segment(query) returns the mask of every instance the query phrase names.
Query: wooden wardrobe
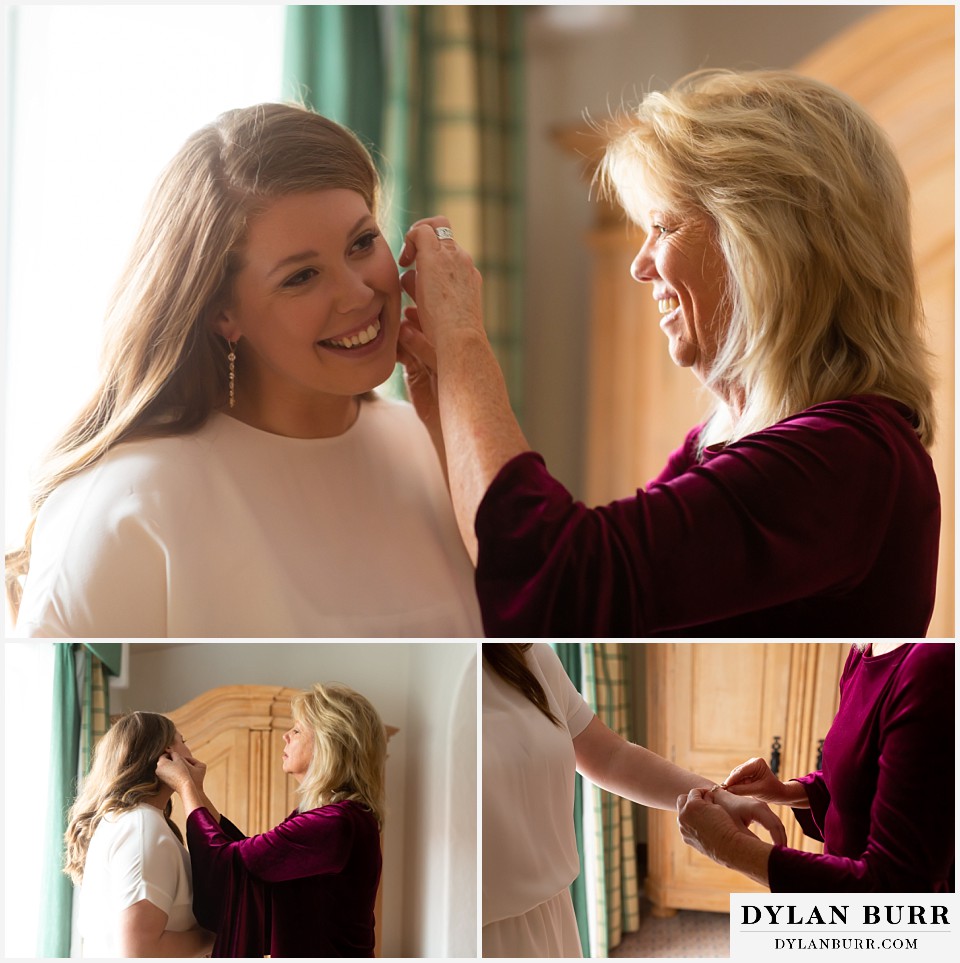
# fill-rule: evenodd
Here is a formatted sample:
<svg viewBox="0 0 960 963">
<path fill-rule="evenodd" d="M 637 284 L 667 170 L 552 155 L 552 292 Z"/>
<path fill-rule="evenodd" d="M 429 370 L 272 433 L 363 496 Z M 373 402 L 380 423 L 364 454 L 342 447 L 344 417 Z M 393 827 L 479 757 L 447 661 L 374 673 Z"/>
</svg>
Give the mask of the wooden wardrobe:
<svg viewBox="0 0 960 963">
<path fill-rule="evenodd" d="M 174 722 L 194 755 L 207 764 L 205 790 L 218 807 L 237 827 L 250 836 L 272 829 L 287 817 L 297 806 L 296 781 L 282 771 L 283 733 L 292 727 L 291 700 L 301 691 L 293 688 L 257 685 L 239 685 L 214 688 L 166 715 Z M 379 954 L 382 914 L 382 885 L 376 903 L 376 947 Z M 175 794 L 173 819 L 185 834 L 185 821 L 179 799 Z M 386 726 L 387 740 L 399 730 Z"/>
<path fill-rule="evenodd" d="M 822 743 L 835 715 L 839 699 L 838 681 L 850 644 L 800 642 L 796 643 L 659 643 L 646 646 L 647 710 L 647 747 L 682 767 L 720 783 L 737 764 L 757 755 L 766 758 L 783 780 L 817 770 Z M 677 831 L 675 813 L 651 809 L 648 813 L 648 874 L 644 885 L 655 915 L 666 916 L 681 908 L 728 912 L 730 892 L 769 892 L 740 873 L 723 868 L 684 843 Z M 773 807 L 786 827 L 790 848 L 821 852 L 823 845 L 804 836 L 789 807 Z"/>
</svg>

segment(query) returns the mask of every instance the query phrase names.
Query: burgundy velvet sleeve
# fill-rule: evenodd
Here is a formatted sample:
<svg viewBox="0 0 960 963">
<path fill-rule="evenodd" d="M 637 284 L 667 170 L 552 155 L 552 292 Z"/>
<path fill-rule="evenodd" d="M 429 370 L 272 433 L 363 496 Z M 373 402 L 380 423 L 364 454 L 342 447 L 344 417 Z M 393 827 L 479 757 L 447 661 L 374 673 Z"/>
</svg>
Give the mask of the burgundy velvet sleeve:
<svg viewBox="0 0 960 963">
<path fill-rule="evenodd" d="M 476 517 L 479 552 L 476 582 L 487 636 L 647 636 L 712 622 L 830 592 L 839 594 L 859 584 L 873 563 L 885 533 L 900 469 L 897 452 L 884 430 L 858 405 L 841 403 L 808 412 L 738 442 L 684 472 L 683 455 L 644 491 L 601 508 L 587 509 L 550 476 L 540 456 L 527 452 L 505 464 L 483 498 Z"/>
<path fill-rule="evenodd" d="M 225 816 L 221 813 L 219 825 L 221 831 L 229 840 L 237 841 L 246 838 L 245 834 L 241 831 Z"/>
<path fill-rule="evenodd" d="M 201 926 L 217 934 L 212 957 L 261 957 L 270 950 L 266 935 L 266 899 L 263 884 L 252 877 L 241 864 L 232 847 L 245 836 L 223 815 L 219 824 L 204 807 L 193 811 L 187 818 L 187 840 L 190 853 L 194 893 L 193 903 L 194 915 Z"/>
<path fill-rule="evenodd" d="M 940 644 L 917 645 L 888 701 L 882 706 L 878 781 L 870 809 L 868 837 L 863 852 L 852 856 L 807 853 L 774 846 L 768 865 L 771 892 L 929 892 L 954 875 L 954 645 Z"/>
<path fill-rule="evenodd" d="M 341 872 L 346 864 L 353 845 L 354 826 L 352 821 L 343 814 L 336 804 L 303 813 L 294 814 L 274 829 L 262 834 L 227 844 L 246 870 L 258 879 L 271 883 L 312 876 Z"/>
<path fill-rule="evenodd" d="M 803 830 L 805 835 L 818 841 L 823 841 L 823 817 L 829 804 L 829 794 L 821 773 L 815 772 L 803 777 L 790 780 L 802 784 L 807 794 L 810 804 L 809 808 L 793 808 L 794 815 Z"/>
<path fill-rule="evenodd" d="M 703 426 L 697 426 L 688 433 L 682 446 L 672 452 L 662 470 L 650 481 L 648 485 L 663 483 L 667 482 L 679 476 L 695 465 L 697 460 L 696 454 L 699 436 Z"/>
</svg>

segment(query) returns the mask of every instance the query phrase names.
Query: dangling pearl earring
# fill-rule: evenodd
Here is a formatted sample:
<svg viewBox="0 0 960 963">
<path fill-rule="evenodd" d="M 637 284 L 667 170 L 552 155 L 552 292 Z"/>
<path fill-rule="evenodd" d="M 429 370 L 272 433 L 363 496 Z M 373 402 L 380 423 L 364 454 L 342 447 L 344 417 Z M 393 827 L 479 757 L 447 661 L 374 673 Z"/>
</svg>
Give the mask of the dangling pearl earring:
<svg viewBox="0 0 960 963">
<path fill-rule="evenodd" d="M 229 352 L 227 356 L 228 364 L 229 400 L 229 406 L 231 409 L 235 407 L 236 400 L 235 393 L 235 363 L 236 357 L 235 350 L 237 342 L 228 341 Z"/>
</svg>

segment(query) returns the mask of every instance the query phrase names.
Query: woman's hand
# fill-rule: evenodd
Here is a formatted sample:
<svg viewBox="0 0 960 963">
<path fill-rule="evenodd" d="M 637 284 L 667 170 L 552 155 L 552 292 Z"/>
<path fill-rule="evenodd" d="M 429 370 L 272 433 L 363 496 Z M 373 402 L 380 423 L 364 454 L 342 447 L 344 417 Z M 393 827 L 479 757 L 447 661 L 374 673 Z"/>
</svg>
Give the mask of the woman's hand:
<svg viewBox="0 0 960 963">
<path fill-rule="evenodd" d="M 418 313 L 416 307 L 407 307 L 405 311 L 405 319 L 401 324 L 398 348 L 398 359 L 405 369 L 405 381 L 408 395 L 421 421 L 427 429 L 436 448 L 445 472 L 446 466 L 440 419 L 436 352 L 423 333 L 419 323 Z"/>
<path fill-rule="evenodd" d="M 724 806 L 714 801 L 712 791 L 705 789 L 694 789 L 677 799 L 678 825 L 684 842 L 716 862 L 743 873 L 763 885 L 769 885 L 767 866 L 773 846 L 757 838 L 739 818 L 735 818 Z"/>
<path fill-rule="evenodd" d="M 725 810 L 746 831 L 754 823 L 758 823 L 768 831 L 774 843 L 785 846 L 787 842 L 786 831 L 781 820 L 764 802 L 752 797 L 743 797 L 734 795 L 721 789 L 716 789 L 711 794 L 712 801 Z"/>
<path fill-rule="evenodd" d="M 460 534 L 471 560 L 477 564 L 478 550 L 475 524 L 479 505 L 495 477 L 511 459 L 530 450 L 513 412 L 503 374 L 482 326 L 481 277 L 468 254 L 452 239 L 438 237 L 435 229 L 447 226 L 446 219 L 437 217 L 419 221 L 409 230 L 398 263 L 405 268 L 416 262 L 416 269 L 404 272 L 401 279 L 402 288 L 416 303 L 415 311 L 406 308 L 407 321 L 400 327 L 406 361 L 417 359 L 407 370 L 414 375 L 415 404 L 430 429 L 436 447 L 443 452 L 448 486 Z M 435 428 L 438 417 L 442 424 L 442 443 Z"/>
<path fill-rule="evenodd" d="M 173 751 L 165 753 L 158 761 L 156 771 L 159 780 L 165 785 L 182 795 L 185 787 L 190 784 L 202 791 L 207 766 L 193 757 L 187 757 Z"/>
<path fill-rule="evenodd" d="M 693 789 L 688 793 L 677 798 L 678 824 L 684 842 L 715 861 L 725 863 L 724 857 L 735 847 L 739 836 L 757 838 L 739 819 L 735 819 L 727 809 L 714 801 L 710 789 Z"/>
<path fill-rule="evenodd" d="M 769 803 L 793 806 L 808 806 L 806 793 L 801 784 L 797 783 L 784 784 L 770 769 L 764 758 L 754 757 L 732 770 L 721 787 L 734 795 L 747 796 Z"/>
<path fill-rule="evenodd" d="M 482 316 L 482 279 L 469 254 L 452 239 L 437 238 L 436 228 L 449 226 L 449 221 L 442 216 L 418 220 L 405 235 L 405 243 L 398 260 L 400 267 L 408 267 L 416 262 L 416 268 L 405 272 L 401 277 L 402 288 L 416 303 L 419 325 L 427 339 L 436 349 L 441 349 L 443 340 L 460 332 L 467 332 L 485 337 Z"/>
</svg>

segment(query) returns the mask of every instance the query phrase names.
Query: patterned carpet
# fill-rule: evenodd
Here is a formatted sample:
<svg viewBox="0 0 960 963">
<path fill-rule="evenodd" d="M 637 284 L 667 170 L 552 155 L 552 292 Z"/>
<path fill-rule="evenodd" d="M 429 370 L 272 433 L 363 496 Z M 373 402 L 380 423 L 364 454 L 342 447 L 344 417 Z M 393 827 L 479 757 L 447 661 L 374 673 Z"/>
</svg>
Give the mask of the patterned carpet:
<svg viewBox="0 0 960 963">
<path fill-rule="evenodd" d="M 640 909 L 640 928 L 636 933 L 625 934 L 623 941 L 609 952 L 610 958 L 729 958 L 729 914 L 681 910 L 671 918 L 654 918 L 650 913 L 650 903 L 642 898 Z"/>
</svg>

